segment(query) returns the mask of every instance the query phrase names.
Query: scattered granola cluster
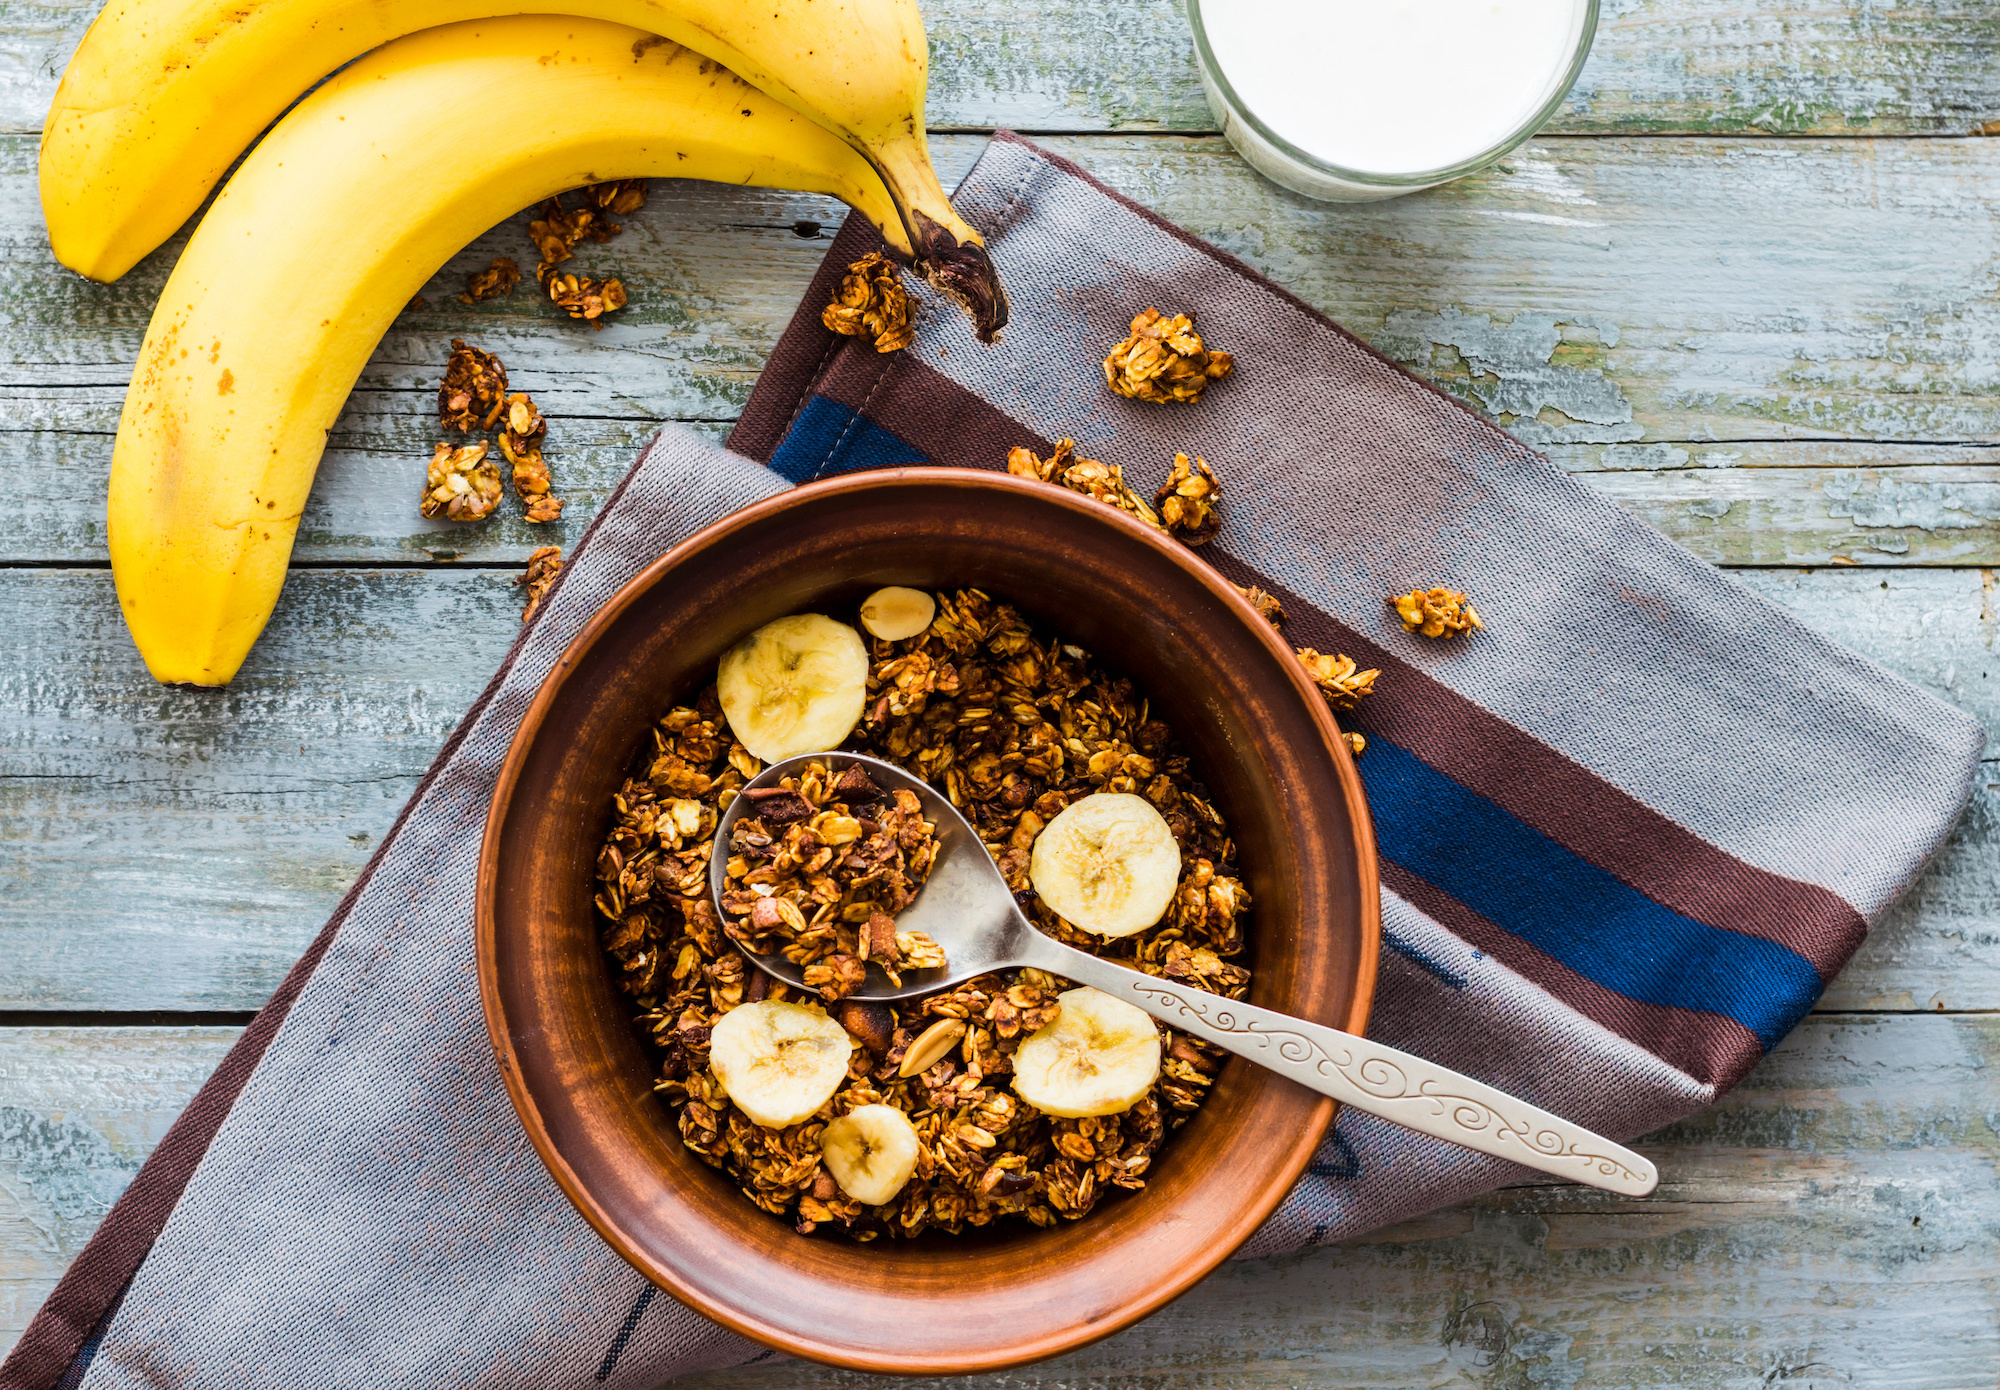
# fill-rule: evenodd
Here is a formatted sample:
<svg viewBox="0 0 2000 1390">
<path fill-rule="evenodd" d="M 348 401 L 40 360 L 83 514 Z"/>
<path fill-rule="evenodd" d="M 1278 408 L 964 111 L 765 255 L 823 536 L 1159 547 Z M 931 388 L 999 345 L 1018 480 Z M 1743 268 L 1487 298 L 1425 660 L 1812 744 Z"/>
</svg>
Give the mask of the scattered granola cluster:
<svg viewBox="0 0 2000 1390">
<path fill-rule="evenodd" d="M 1106 381 L 1117 395 L 1153 403 L 1198 401 L 1209 383 L 1232 374 L 1234 361 L 1228 352 L 1207 350 L 1189 315 L 1164 316 L 1157 308 L 1146 308 L 1130 322 L 1130 335 L 1113 347 L 1103 363 Z"/>
<path fill-rule="evenodd" d="M 535 277 L 551 300 L 574 318 L 585 319 L 601 330 L 603 315 L 623 307 L 629 300 L 621 281 L 557 271 L 556 267 L 571 258 L 581 242 L 606 243 L 622 231 L 622 226 L 609 218 L 627 215 L 643 206 L 647 197 L 644 180 L 628 179 L 590 185 L 579 191 L 579 206 L 565 209 L 559 196 L 550 198 L 543 206 L 540 217 L 530 222 L 529 234 L 540 256 Z"/>
<path fill-rule="evenodd" d="M 1124 480 L 1120 466 L 1077 456 L 1073 439 L 1060 439 L 1050 459 L 1042 460 L 1027 448 L 1017 447 L 1009 451 L 1006 470 L 1011 474 L 1053 483 L 1129 513 L 1156 527 L 1162 525 L 1159 514 Z"/>
<path fill-rule="evenodd" d="M 489 461 L 490 445 L 483 439 L 460 447 L 438 441 L 427 471 L 425 489 L 420 501 L 420 514 L 426 518 L 465 522 L 484 519 L 496 509 L 502 496 L 499 469 Z"/>
<path fill-rule="evenodd" d="M 936 969 L 947 963 L 943 949 L 925 933 L 897 931 L 895 917 L 914 901 L 936 857 L 935 824 L 923 819 L 920 800 L 906 788 L 885 793 L 858 763 L 835 775 L 816 762 L 802 775 L 747 793 L 755 804 L 731 826 L 728 886 L 722 897 L 725 932 L 743 948 L 757 955 L 777 954 L 805 968 L 804 981 L 830 1003 L 844 998 L 865 983 L 867 963 L 874 960 L 898 987 L 902 969 Z"/>
<path fill-rule="evenodd" d="M 914 319 L 911 303 L 893 263 L 880 253 L 871 253 L 851 264 L 821 316 L 824 327 L 835 333 L 870 339 L 878 353 L 890 353 L 908 346 L 914 337 Z"/>
<path fill-rule="evenodd" d="M 1220 505 L 1221 491 L 1218 477 L 1200 456 L 1191 459 L 1185 453 L 1177 454 L 1169 477 L 1156 495 L 1155 501 L 1164 529 L 1190 546 L 1199 546 L 1212 539 L 1221 527 Z"/>
<path fill-rule="evenodd" d="M 1150 1093 L 1123 1114 L 1065 1120 L 1038 1112 L 1010 1090 L 1013 1054 L 1025 1038 L 1053 1019 L 1066 982 L 1033 969 L 986 975 L 928 997 L 896 1004 L 848 998 L 829 1006 L 856 1045 L 835 1097 L 810 1119 L 778 1129 L 759 1126 L 734 1107 L 708 1066 L 710 1030 L 743 1002 L 800 997 L 745 961 L 707 896 L 707 869 L 719 812 L 762 766 L 732 737 L 713 688 L 666 714 L 614 803 L 613 826 L 598 868 L 604 946 L 662 1059 L 658 1091 L 675 1112 L 684 1142 L 739 1183 L 752 1202 L 810 1232 L 824 1226 L 861 1240 L 981 1226 L 1012 1216 L 1043 1226 L 1087 1214 L 1108 1190 L 1141 1187 L 1158 1146 L 1203 1100 L 1224 1054 L 1163 1027 L 1164 1066 Z M 1237 873 L 1235 844 L 1170 733 L 1128 681 L 1099 670 L 1083 651 L 1032 630 L 1016 610 L 975 590 L 940 596 L 931 626 L 904 641 L 873 640 L 864 719 L 848 744 L 922 775 L 963 810 L 1039 927 L 1085 950 L 1237 999 L 1245 995 L 1251 973 L 1240 964 L 1250 899 Z M 1067 929 L 1028 889 L 1029 850 L 1039 830 L 1075 799 L 1104 790 L 1145 796 L 1167 821 L 1179 846 L 1183 872 L 1171 908 L 1154 928 L 1107 939 Z M 888 1204 L 868 1207 L 847 1197 L 822 1164 L 826 1124 L 868 1105 L 891 1105 L 907 1115 L 920 1145 L 915 1175 Z M 834 808 L 861 809 L 836 788 L 822 790 Z M 828 813 L 824 801 L 792 827 Z"/>
<path fill-rule="evenodd" d="M 462 303 L 471 304 L 511 295 L 522 279 L 518 264 L 510 257 L 495 257 L 486 270 L 475 272 L 468 277 L 466 291 L 459 296 Z"/>
<path fill-rule="evenodd" d="M 439 423 L 447 430 L 463 433 L 483 433 L 499 426 L 497 444 L 512 470 L 513 481 L 527 521 L 541 523 L 560 517 L 564 503 L 550 493 L 551 482 L 542 451 L 548 426 L 527 393 L 509 393 L 506 369 L 499 357 L 455 339 L 438 395 Z M 419 509 L 424 517 L 463 521 L 480 520 L 492 514 L 500 500 L 498 467 L 486 463 L 488 444 L 482 439 L 457 447 L 439 442 Z"/>
<path fill-rule="evenodd" d="M 514 583 L 525 588 L 526 600 L 522 615 L 523 623 L 531 617 L 560 572 L 563 562 L 560 548 L 555 546 L 542 546 L 531 552 L 524 572 Z"/>
<path fill-rule="evenodd" d="M 1387 601 L 1396 611 L 1406 630 L 1434 638 L 1458 636 L 1475 629 L 1483 629 L 1484 625 L 1463 593 L 1439 587 L 1427 590 L 1417 589 L 1406 595 L 1392 596 Z"/>
</svg>

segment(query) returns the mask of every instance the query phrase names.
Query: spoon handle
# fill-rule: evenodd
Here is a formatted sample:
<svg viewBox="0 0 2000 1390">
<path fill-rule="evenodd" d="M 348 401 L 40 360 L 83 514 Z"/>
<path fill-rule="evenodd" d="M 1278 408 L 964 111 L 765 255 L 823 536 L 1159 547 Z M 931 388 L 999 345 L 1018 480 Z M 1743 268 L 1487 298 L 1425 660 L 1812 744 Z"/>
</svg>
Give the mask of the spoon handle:
<svg viewBox="0 0 2000 1390">
<path fill-rule="evenodd" d="M 1576 1182 L 1631 1196 L 1651 1194 L 1659 1181 L 1655 1165 L 1637 1153 L 1483 1083 L 1369 1039 L 1226 998 L 1114 964 L 1044 938 L 1036 946 L 1054 947 L 1060 956 L 1037 949 L 1035 965 L 1126 1000 L 1155 1017 L 1335 1100 L 1409 1129 Z"/>
</svg>

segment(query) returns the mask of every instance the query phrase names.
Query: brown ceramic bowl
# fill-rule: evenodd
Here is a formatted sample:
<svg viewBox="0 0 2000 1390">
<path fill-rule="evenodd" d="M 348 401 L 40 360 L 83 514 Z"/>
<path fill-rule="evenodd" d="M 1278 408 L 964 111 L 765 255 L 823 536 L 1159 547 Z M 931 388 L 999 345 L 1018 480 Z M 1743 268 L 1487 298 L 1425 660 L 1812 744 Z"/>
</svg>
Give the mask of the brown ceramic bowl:
<svg viewBox="0 0 2000 1390">
<path fill-rule="evenodd" d="M 602 959 L 592 910 L 593 870 L 612 795 L 657 716 L 711 676 L 724 648 L 761 623 L 798 610 L 848 614 L 877 586 L 982 587 L 1132 677 L 1178 734 L 1235 831 L 1253 906 L 1254 1002 L 1356 1032 L 1365 1029 L 1375 982 L 1379 926 L 1373 835 L 1354 768 L 1323 703 L 1278 635 L 1196 555 L 1114 510 L 1039 483 L 967 470 L 912 469 L 851 476 L 802 487 L 746 508 L 671 550 L 604 607 L 577 638 L 529 708 L 498 780 L 483 846 L 477 909 L 479 981 L 500 1066 L 527 1131 L 556 1180 L 596 1229 L 642 1273 L 692 1308 L 765 1345 L 822 1362 L 882 1373 L 986 1372 L 1059 1354 L 1126 1327 L 1189 1289 L 1257 1229 L 1301 1174 L 1331 1121 L 1334 1103 L 1232 1058 L 1202 1109 L 1166 1143 L 1141 1193 L 1113 1195 L 1081 1222 L 867 1243 L 803 1236 L 752 1206 L 725 1177 L 685 1150 L 651 1086 L 655 1066 Z"/>
</svg>

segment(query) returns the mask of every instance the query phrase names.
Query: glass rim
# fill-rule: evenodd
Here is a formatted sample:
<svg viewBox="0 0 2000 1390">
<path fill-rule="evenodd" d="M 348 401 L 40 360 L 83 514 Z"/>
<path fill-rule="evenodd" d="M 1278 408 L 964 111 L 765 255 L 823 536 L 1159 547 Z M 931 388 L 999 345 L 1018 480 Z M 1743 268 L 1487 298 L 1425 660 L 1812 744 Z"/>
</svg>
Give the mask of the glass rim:
<svg viewBox="0 0 2000 1390">
<path fill-rule="evenodd" d="M 1536 134 L 1567 99 L 1592 48 L 1599 11 L 1599 0 L 1583 0 L 1584 12 L 1575 47 L 1565 71 L 1541 106 L 1502 140 L 1460 163 L 1411 174 L 1388 174 L 1356 170 L 1334 164 L 1295 145 L 1267 125 L 1233 87 L 1211 49 L 1201 15 L 1202 0 L 1184 0 L 1195 43 L 1197 60 L 1204 76 L 1219 93 L 1230 112 L 1276 150 L 1305 167 L 1341 181 L 1362 186 L 1420 188 L 1447 182 L 1488 166 Z"/>
</svg>

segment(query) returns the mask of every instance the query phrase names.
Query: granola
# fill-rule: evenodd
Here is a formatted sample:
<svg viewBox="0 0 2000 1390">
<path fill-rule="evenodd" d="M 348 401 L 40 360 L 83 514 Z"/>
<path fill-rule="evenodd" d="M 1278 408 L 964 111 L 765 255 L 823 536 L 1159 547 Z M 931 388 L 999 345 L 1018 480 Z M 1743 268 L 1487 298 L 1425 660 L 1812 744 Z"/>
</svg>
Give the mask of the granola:
<svg viewBox="0 0 2000 1390">
<path fill-rule="evenodd" d="M 603 946 L 660 1061 L 657 1085 L 687 1146 L 736 1182 L 749 1200 L 808 1234 L 823 1228 L 859 1240 L 967 1230 L 1010 1217 L 1044 1227 L 1085 1216 L 1109 1191 L 1140 1188 L 1161 1142 L 1201 1104 L 1221 1066 L 1222 1052 L 1162 1025 L 1163 1066 L 1150 1091 L 1125 1113 L 1078 1119 L 1049 1117 L 1023 1101 L 1010 1087 L 1015 1050 L 1054 1018 L 1068 982 L 1034 969 L 989 974 L 898 1004 L 846 997 L 826 1006 L 856 1046 L 833 1098 L 806 1121 L 780 1128 L 760 1127 L 733 1105 L 709 1066 L 709 1037 L 719 1019 L 747 1003 L 816 997 L 766 976 L 742 957 L 735 933 L 756 930 L 756 906 L 725 923 L 708 896 L 707 866 L 720 813 L 762 766 L 733 736 L 712 686 L 663 716 L 618 795 L 597 870 Z M 1167 728 L 1129 681 L 1105 672 L 1082 650 L 1032 628 L 1016 610 L 974 589 L 939 595 L 931 626 L 907 640 L 870 642 L 866 709 L 846 747 L 889 760 L 927 779 L 965 813 L 1036 925 L 1066 942 L 1141 970 L 1241 999 L 1248 989 L 1246 918 L 1251 906 L 1227 826 Z M 1072 802 L 1102 790 L 1142 795 L 1165 817 L 1181 852 L 1182 874 L 1166 916 L 1155 926 L 1117 939 L 1077 932 L 1048 910 L 1029 889 L 1030 850 L 1040 829 Z M 920 1144 L 914 1175 L 888 1203 L 867 1206 L 846 1195 L 823 1163 L 822 1143 L 828 1123 L 875 1104 L 905 1113 Z M 789 951 L 823 951 L 815 964 L 856 956 L 875 909 L 853 924 L 827 902 L 860 901 L 845 884 L 837 896 L 755 895 L 791 905 L 764 911 L 765 928 Z M 842 837 L 871 805 L 810 776 L 757 807 L 774 858 L 827 850 L 792 832 L 821 820 Z"/>
<path fill-rule="evenodd" d="M 1053 483 L 1129 513 L 1154 526 L 1163 528 L 1159 514 L 1125 481 L 1120 466 L 1076 455 L 1074 440 L 1066 438 L 1059 441 L 1049 459 L 1043 460 L 1023 446 L 1010 449 L 1006 470 L 1011 474 Z"/>
<path fill-rule="evenodd" d="M 471 304 L 511 295 L 522 279 L 518 264 L 510 257 L 501 256 L 494 258 L 488 268 L 468 275 L 466 291 L 459 296 L 462 303 Z"/>
<path fill-rule="evenodd" d="M 462 340 L 454 338 L 438 397 L 439 421 L 444 429 L 464 432 L 491 430 L 498 419 L 507 393 L 507 374 L 504 365 L 496 355 L 468 345 Z"/>
<path fill-rule="evenodd" d="M 1203 458 L 1177 454 L 1169 476 L 1155 497 L 1155 504 L 1166 531 L 1190 546 L 1200 546 L 1213 538 L 1221 528 L 1219 479 Z"/>
<path fill-rule="evenodd" d="M 467 445 L 455 447 L 442 441 L 436 444 L 428 469 L 425 489 L 420 500 L 420 513 L 424 518 L 474 522 L 492 514 L 502 497 L 499 470 L 488 461 L 490 445 L 482 439 Z"/>
<path fill-rule="evenodd" d="M 510 465 L 515 492 L 524 505 L 525 519 L 533 524 L 551 521 L 560 517 L 564 501 L 551 495 L 551 478 L 542 452 L 548 424 L 539 413 L 527 393 L 514 393 L 507 398 L 503 424 L 496 443 Z"/>
<path fill-rule="evenodd" d="M 552 545 L 539 547 L 530 553 L 525 571 L 514 583 L 525 588 L 526 601 L 522 614 L 522 622 L 529 620 L 563 567 L 561 548 Z"/>
<path fill-rule="evenodd" d="M 1417 589 L 1406 595 L 1391 596 L 1387 601 L 1396 611 L 1406 630 L 1434 638 L 1458 636 L 1475 629 L 1483 629 L 1484 625 L 1463 593 L 1438 587 L 1427 590 Z"/>
<path fill-rule="evenodd" d="M 830 1003 L 843 998 L 864 983 L 867 963 L 876 962 L 897 986 L 901 970 L 943 967 L 944 951 L 923 932 L 898 932 L 894 917 L 914 902 L 936 856 L 935 824 L 922 819 L 920 800 L 906 788 L 885 793 L 858 763 L 838 772 L 815 762 L 802 775 L 747 793 L 753 804 L 731 827 L 728 888 L 722 896 L 725 932 L 744 949 L 758 955 L 777 955 L 806 968 L 803 979 Z"/>
<path fill-rule="evenodd" d="M 629 300 L 622 282 L 615 278 L 599 280 L 589 276 L 557 272 L 545 262 L 539 269 L 538 277 L 552 302 L 566 311 L 571 317 L 589 321 L 599 330 L 603 328 L 602 315 L 623 308 Z"/>
<path fill-rule="evenodd" d="M 1296 652 L 1309 677 L 1335 709 L 1352 709 L 1361 698 L 1373 693 L 1373 686 L 1380 673 L 1377 669 L 1359 669 L 1358 664 L 1344 654 L 1330 655 L 1320 653 L 1310 648 L 1298 648 Z"/>
<path fill-rule="evenodd" d="M 1159 403 L 1197 401 L 1209 383 L 1233 373 L 1233 359 L 1229 353 L 1207 349 L 1188 314 L 1168 317 L 1150 306 L 1131 320 L 1130 335 L 1112 348 L 1103 363 L 1106 380 L 1112 390 L 1123 397 Z"/>
<path fill-rule="evenodd" d="M 1254 609 L 1274 627 L 1282 627 L 1285 620 L 1285 615 L 1281 602 L 1272 594 L 1256 586 L 1232 586 L 1248 600 Z"/>
<path fill-rule="evenodd" d="M 915 336 L 911 304 L 894 264 L 879 253 L 871 253 L 851 264 L 821 316 L 824 327 L 838 334 L 869 338 L 879 353 L 890 353 L 908 346 Z"/>
</svg>

